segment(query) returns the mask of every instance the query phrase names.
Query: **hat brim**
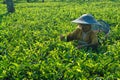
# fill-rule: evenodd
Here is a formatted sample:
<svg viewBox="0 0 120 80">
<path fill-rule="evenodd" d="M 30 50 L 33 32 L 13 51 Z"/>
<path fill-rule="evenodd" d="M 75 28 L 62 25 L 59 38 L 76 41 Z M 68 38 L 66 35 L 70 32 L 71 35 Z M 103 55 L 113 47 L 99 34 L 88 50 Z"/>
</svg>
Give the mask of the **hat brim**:
<svg viewBox="0 0 120 80">
<path fill-rule="evenodd" d="M 83 21 L 78 19 L 71 21 L 74 23 L 87 24 L 96 24 L 100 25 L 100 23 L 95 20 L 89 21 L 91 20 L 87 21 Z"/>
</svg>

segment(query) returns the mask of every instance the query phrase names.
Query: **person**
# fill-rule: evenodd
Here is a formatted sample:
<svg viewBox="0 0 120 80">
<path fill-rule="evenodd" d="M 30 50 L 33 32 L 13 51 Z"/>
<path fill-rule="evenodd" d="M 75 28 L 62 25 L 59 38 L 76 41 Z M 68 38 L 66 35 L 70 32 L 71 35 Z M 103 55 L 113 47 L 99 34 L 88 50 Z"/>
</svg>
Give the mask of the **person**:
<svg viewBox="0 0 120 80">
<path fill-rule="evenodd" d="M 78 49 L 85 47 L 95 49 L 98 47 L 98 40 L 96 32 L 95 33 L 92 29 L 92 25 L 95 24 L 99 24 L 91 14 L 83 14 L 83 15 L 76 19 L 71 22 L 73 22 L 78 24 L 77 28 L 72 32 L 70 33 L 66 36 L 61 35 L 60 38 L 63 42 L 64 41 L 66 40 L 67 42 L 70 41 L 77 40 L 78 42 L 77 50 Z"/>
</svg>

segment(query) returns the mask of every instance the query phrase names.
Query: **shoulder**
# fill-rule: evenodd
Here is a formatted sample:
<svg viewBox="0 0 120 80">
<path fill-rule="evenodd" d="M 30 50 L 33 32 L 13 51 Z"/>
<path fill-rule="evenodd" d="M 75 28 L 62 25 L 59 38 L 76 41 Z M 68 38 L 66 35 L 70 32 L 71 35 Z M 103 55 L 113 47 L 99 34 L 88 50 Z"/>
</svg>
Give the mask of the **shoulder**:
<svg viewBox="0 0 120 80">
<path fill-rule="evenodd" d="M 90 34 L 96 35 L 96 33 L 92 30 L 91 29 Z"/>
<path fill-rule="evenodd" d="M 77 32 L 81 32 L 83 30 L 79 27 L 77 27 L 76 30 Z"/>
<path fill-rule="evenodd" d="M 96 37 L 97 36 L 95 32 L 92 30 L 91 30 L 89 34 L 91 37 Z"/>
</svg>

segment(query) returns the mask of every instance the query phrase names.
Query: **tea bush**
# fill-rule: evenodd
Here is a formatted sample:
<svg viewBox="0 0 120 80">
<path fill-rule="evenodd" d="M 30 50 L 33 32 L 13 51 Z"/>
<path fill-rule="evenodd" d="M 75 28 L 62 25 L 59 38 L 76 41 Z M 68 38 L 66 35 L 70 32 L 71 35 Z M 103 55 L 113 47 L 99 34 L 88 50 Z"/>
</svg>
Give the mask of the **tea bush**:
<svg viewBox="0 0 120 80">
<path fill-rule="evenodd" d="M 64 2 L 56 2 L 34 3 L 16 3 L 15 7 L 16 11 L 15 13 L 10 14 L 6 14 L 6 5 L 4 4 L 0 4 L 1 8 L 0 9 L 0 79 L 3 80 L 47 80 L 45 79 L 52 80 L 74 80 L 79 79 L 84 80 L 88 79 L 93 80 L 93 79 L 97 80 L 104 79 L 112 80 L 116 79 L 120 80 L 120 63 L 119 65 L 120 59 L 120 54 L 119 56 L 120 50 L 120 33 L 119 29 L 120 23 L 120 16 L 119 18 L 120 12 L 119 13 L 120 7 L 119 8 L 120 3 L 118 2 L 112 2 L 110 1 L 106 2 L 101 2 L 79 3 L 74 2 L 70 3 Z M 91 13 L 97 19 L 102 19 L 108 22 L 110 25 L 111 30 L 109 36 L 108 40 L 105 41 L 105 44 L 101 44 L 98 49 L 98 52 L 94 52 L 90 50 L 87 51 L 84 49 L 77 50 L 75 45 L 75 41 L 71 42 L 64 42 L 59 40 L 60 33 L 61 34 L 66 34 L 74 30 L 76 26 L 76 24 L 70 22 L 85 13 Z"/>
</svg>

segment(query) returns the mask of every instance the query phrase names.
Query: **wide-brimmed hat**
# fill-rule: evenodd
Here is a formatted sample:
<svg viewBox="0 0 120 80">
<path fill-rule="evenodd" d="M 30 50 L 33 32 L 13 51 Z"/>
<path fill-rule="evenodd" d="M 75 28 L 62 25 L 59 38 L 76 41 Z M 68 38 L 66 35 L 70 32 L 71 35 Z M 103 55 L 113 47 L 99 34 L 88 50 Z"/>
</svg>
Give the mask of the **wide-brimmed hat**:
<svg viewBox="0 0 120 80">
<path fill-rule="evenodd" d="M 83 15 L 76 19 L 71 22 L 83 24 L 100 24 L 96 21 L 98 20 L 94 20 L 96 19 L 90 14 L 83 14 Z"/>
</svg>

